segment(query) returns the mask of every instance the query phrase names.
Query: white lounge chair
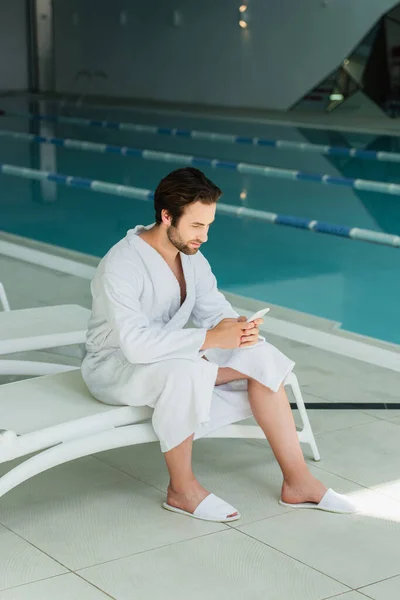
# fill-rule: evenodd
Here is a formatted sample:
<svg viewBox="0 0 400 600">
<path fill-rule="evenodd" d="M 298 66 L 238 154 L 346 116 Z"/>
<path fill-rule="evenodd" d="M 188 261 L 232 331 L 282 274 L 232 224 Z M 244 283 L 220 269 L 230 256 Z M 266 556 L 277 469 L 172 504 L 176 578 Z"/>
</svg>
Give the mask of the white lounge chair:
<svg viewBox="0 0 400 600">
<path fill-rule="evenodd" d="M 77 305 L 63 305 L 33 308 L 18 310 L 11 310 L 3 285 L 0 282 L 0 302 L 4 310 L 0 314 L 0 375 L 43 375 L 72 370 L 78 368 L 70 365 L 24 360 L 15 360 L 1 359 L 2 356 L 19 352 L 38 350 L 84 343 L 90 314 L 89 310 Z"/>
<path fill-rule="evenodd" d="M 0 386 L 0 464 L 34 453 L 38 453 L 21 463 L 0 478 L 0 497 L 21 483 L 36 475 L 53 467 L 87 455 L 107 450 L 144 443 L 158 441 L 150 421 L 153 410 L 147 407 L 111 406 L 98 402 L 89 392 L 78 369 L 72 372 L 30 379 Z M 321 460 L 304 404 L 296 376 L 292 372 L 284 383 L 292 389 L 304 427 L 298 434 L 300 442 L 310 445 L 314 459 Z M 211 433 L 206 437 L 223 438 L 265 438 L 259 426 L 234 424 Z"/>
</svg>

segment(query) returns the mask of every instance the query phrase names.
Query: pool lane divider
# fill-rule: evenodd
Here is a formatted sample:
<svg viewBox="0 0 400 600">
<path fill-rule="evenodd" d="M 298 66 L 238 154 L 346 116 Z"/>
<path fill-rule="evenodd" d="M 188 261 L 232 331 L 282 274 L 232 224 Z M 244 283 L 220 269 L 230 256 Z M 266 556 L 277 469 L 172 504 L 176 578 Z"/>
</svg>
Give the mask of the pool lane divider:
<svg viewBox="0 0 400 600">
<path fill-rule="evenodd" d="M 242 162 L 231 161 L 215 158 L 211 158 L 131 147 L 106 144 L 88 141 L 65 138 L 41 136 L 27 133 L 4 130 L 0 130 L 0 137 L 33 143 L 49 144 L 70 149 L 93 152 L 118 154 L 122 156 L 129 156 L 144 159 L 204 168 L 222 169 L 239 172 L 241 174 L 246 174 L 262 176 L 269 178 L 289 179 L 295 181 L 301 181 L 352 188 L 359 191 L 366 191 L 392 195 L 400 195 L 400 184 L 360 179 L 347 178 L 317 173 L 311 173 L 294 170 Z"/>
<path fill-rule="evenodd" d="M 220 213 L 236 217 L 253 219 L 279 225 L 331 235 L 398 248 L 400 248 L 400 236 L 354 227 L 333 224 L 289 215 L 281 214 L 218 202 L 216 210 Z M 154 197 L 154 191 L 146 189 L 90 179 L 41 170 L 0 163 L 0 174 L 40 181 L 48 181 L 74 188 L 84 189 L 138 200 L 151 201 Z"/>
<path fill-rule="evenodd" d="M 122 122 L 94 119 L 68 117 L 60 115 L 47 115 L 4 110 L 0 109 L 0 116 L 20 117 L 40 121 L 98 127 L 148 134 L 181 137 L 216 142 L 265 147 L 280 150 L 316 153 L 331 156 L 400 163 L 400 153 L 368 150 L 353 147 L 339 146 L 334 146 L 268 138 L 233 134 L 165 127 L 138 124 L 130 122 Z"/>
</svg>

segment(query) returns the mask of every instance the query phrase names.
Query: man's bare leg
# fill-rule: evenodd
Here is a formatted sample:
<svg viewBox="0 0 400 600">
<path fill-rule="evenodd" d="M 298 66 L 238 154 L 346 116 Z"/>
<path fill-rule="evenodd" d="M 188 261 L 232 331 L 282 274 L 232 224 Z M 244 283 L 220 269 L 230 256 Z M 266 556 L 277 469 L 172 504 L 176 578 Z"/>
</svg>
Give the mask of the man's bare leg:
<svg viewBox="0 0 400 600">
<path fill-rule="evenodd" d="M 314 502 L 318 503 L 328 489 L 321 482 L 311 475 L 305 462 L 299 441 L 290 405 L 283 384 L 277 392 L 272 391 L 257 381 L 247 377 L 239 372 L 229 368 L 219 368 L 216 386 L 240 379 L 247 379 L 249 400 L 254 417 L 266 436 L 283 473 L 284 480 L 281 495 L 283 501 L 289 503 Z"/>
<path fill-rule="evenodd" d="M 202 487 L 195 477 L 192 470 L 192 456 L 193 434 L 178 446 L 169 451 L 164 454 L 170 476 L 170 482 L 168 488 L 167 499 L 167 503 L 173 506 L 191 513 L 195 510 L 200 503 L 209 493 L 206 489 Z M 237 514 L 236 512 L 227 516 L 231 517 Z"/>
<path fill-rule="evenodd" d="M 304 459 L 289 402 L 283 384 L 276 393 L 251 378 L 248 382 L 248 395 L 253 414 L 268 440 L 282 471 L 284 479 L 282 488 L 281 497 L 284 502 L 291 503 L 314 502 L 318 504 L 328 489 L 310 473 Z"/>
</svg>

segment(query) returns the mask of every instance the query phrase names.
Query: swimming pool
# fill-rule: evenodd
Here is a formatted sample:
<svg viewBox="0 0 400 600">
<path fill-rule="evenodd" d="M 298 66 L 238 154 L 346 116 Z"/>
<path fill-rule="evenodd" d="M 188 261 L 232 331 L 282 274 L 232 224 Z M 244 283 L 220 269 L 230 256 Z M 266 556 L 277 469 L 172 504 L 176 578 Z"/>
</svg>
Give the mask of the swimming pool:
<svg viewBox="0 0 400 600">
<path fill-rule="evenodd" d="M 221 288 L 236 294 L 261 300 L 336 321 L 346 330 L 400 344 L 398 311 L 400 292 L 400 249 L 381 246 L 220 214 L 210 231 L 209 241 L 203 250 L 212 265 Z M 139 223 L 146 224 L 154 221 L 152 203 L 47 184 L 0 176 L 1 230 L 98 256 L 102 256 L 130 228 Z M 205 167 L 204 172 L 222 188 L 224 203 L 400 235 L 400 197 L 312 183 L 268 178 Z M 45 125 L 47 135 L 240 161 L 329 174 L 337 176 L 400 182 L 400 168 L 397 164 L 287 151 L 283 152 L 268 148 L 144 134 L 63 124 Z M 161 177 L 181 165 L 110 154 L 100 154 L 4 139 L 0 139 L 0 162 L 57 171 L 66 174 L 154 189 Z M 399 139 L 383 136 L 316 130 L 233 120 L 86 106 L 72 115 L 158 125 L 325 144 L 399 151 Z M 39 132 L 40 125 L 26 119 L 1 117 L 0 129 Z M 27 106 L 25 99 L 6 99 L 0 102 L 2 108 L 37 111 L 37 106 Z M 54 113 L 60 107 L 47 102 L 47 110 Z"/>
</svg>

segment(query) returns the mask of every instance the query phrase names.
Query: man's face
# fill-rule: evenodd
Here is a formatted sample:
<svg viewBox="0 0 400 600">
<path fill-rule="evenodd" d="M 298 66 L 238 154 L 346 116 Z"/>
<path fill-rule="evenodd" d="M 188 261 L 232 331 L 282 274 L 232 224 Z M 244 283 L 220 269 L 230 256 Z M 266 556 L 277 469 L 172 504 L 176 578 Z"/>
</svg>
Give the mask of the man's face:
<svg viewBox="0 0 400 600">
<path fill-rule="evenodd" d="M 196 254 L 202 244 L 206 242 L 208 238 L 208 230 L 215 217 L 216 203 L 208 204 L 204 204 L 199 201 L 191 204 L 186 207 L 176 227 L 169 225 L 167 229 L 167 235 L 170 242 L 181 252 L 188 255 Z"/>
</svg>

